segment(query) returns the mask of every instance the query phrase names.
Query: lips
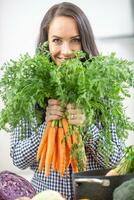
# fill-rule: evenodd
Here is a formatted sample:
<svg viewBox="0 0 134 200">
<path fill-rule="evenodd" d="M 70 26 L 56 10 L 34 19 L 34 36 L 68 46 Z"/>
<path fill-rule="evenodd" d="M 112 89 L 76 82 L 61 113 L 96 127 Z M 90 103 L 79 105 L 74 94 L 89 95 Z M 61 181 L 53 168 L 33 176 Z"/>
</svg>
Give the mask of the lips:
<svg viewBox="0 0 134 200">
<path fill-rule="evenodd" d="M 72 57 L 63 57 L 65 58 L 61 57 L 56 57 L 55 62 L 57 59 L 57 64 L 60 64 L 66 60 L 74 58 Z"/>
<path fill-rule="evenodd" d="M 58 57 L 57 56 L 58 59 L 63 60 L 72 59 L 73 57 L 62 58 Z"/>
</svg>

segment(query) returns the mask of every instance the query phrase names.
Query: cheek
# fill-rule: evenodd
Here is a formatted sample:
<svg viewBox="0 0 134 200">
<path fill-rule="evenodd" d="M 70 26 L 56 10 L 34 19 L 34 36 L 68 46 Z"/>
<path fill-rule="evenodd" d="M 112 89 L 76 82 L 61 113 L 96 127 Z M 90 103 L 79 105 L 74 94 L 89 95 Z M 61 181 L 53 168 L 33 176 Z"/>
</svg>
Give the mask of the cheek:
<svg viewBox="0 0 134 200">
<path fill-rule="evenodd" d="M 59 52 L 60 51 L 59 48 L 51 45 L 50 44 L 49 49 L 50 53 L 52 57 L 55 57 Z"/>
<path fill-rule="evenodd" d="M 49 48 L 50 54 L 56 54 L 54 53 L 58 52 L 58 46 L 57 48 L 54 44 L 53 46 L 53 43 L 49 42 Z"/>
<path fill-rule="evenodd" d="M 82 50 L 81 44 L 79 44 L 75 46 L 75 50 Z"/>
<path fill-rule="evenodd" d="M 60 49 L 59 48 L 54 46 L 54 45 L 49 44 L 49 50 L 51 57 L 52 61 L 53 60 L 55 64 L 58 64 L 56 58 L 59 53 Z"/>
</svg>

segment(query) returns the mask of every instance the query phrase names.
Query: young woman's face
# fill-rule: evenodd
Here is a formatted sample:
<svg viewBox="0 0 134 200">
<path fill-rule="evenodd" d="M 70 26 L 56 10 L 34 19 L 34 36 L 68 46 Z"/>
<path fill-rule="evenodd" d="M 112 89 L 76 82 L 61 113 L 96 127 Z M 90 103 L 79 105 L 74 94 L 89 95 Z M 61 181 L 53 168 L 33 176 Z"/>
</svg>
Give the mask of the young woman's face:
<svg viewBox="0 0 134 200">
<path fill-rule="evenodd" d="M 74 51 L 79 50 L 81 50 L 81 46 L 80 35 L 78 31 L 77 25 L 75 21 L 72 17 L 58 16 L 59 17 L 55 17 L 50 24 L 48 32 L 49 52 L 50 50 L 51 57 L 55 64 L 59 65 L 63 60 L 73 58 L 74 56 Z"/>
</svg>

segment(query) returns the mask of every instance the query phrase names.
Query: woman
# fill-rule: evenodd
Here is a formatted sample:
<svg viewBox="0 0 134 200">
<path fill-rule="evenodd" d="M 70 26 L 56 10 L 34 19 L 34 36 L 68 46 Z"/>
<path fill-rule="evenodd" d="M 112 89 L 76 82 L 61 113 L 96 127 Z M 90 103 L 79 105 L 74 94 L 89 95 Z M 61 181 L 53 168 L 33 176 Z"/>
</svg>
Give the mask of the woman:
<svg viewBox="0 0 134 200">
<path fill-rule="evenodd" d="M 67 2 L 64 2 L 51 7 L 45 15 L 41 24 L 40 34 L 38 44 L 48 41 L 49 46 L 49 50 L 52 60 L 58 65 L 64 60 L 74 57 L 74 50 L 83 50 L 88 56 L 92 55 L 96 56 L 98 53 L 91 27 L 87 18 L 81 9 L 75 5 Z M 47 108 L 45 114 L 43 114 L 43 122 L 38 131 L 38 134 L 35 134 L 29 127 L 28 123 L 24 122 L 25 132 L 26 130 L 26 135 L 22 142 L 19 139 L 19 134 L 21 128 L 17 127 L 12 135 L 11 142 L 11 156 L 13 160 L 14 165 L 22 169 L 25 169 L 29 167 L 34 171 L 34 176 L 32 179 L 32 183 L 38 193 L 39 192 L 48 189 L 57 191 L 61 193 L 67 200 L 73 199 L 74 195 L 72 185 L 72 170 L 70 165 L 67 170 L 69 172 L 62 177 L 61 177 L 51 169 L 49 177 L 45 177 L 44 172 L 39 173 L 38 168 L 36 161 L 36 155 L 44 127 L 49 120 L 62 119 L 63 111 L 58 100 L 54 99 L 49 99 Z M 105 142 L 101 136 L 100 132 L 101 128 L 97 122 L 87 129 L 92 133 L 92 137 L 85 146 L 87 158 L 87 166 L 88 170 L 93 169 L 97 169 L 106 168 L 102 153 L 97 152 L 97 145 L 98 141 L 102 140 L 103 144 Z M 108 168 L 114 166 L 121 159 L 122 151 L 121 144 L 116 135 L 116 129 L 112 124 L 110 128 L 112 137 L 112 141 L 114 149 L 109 158 Z M 75 125 L 79 125 L 84 126 L 85 119 L 85 115 L 79 110 L 70 104 L 65 107 L 68 113 L 70 124 Z M 104 147 L 104 152 L 106 155 L 106 151 Z"/>
</svg>

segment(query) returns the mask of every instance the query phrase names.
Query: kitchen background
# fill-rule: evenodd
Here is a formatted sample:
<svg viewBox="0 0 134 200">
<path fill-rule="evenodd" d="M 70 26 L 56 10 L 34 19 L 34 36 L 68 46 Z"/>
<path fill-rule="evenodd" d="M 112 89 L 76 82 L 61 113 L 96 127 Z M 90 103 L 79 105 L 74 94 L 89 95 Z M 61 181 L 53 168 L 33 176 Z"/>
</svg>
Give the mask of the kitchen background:
<svg viewBox="0 0 134 200">
<path fill-rule="evenodd" d="M 81 7 L 85 12 L 90 20 L 98 47 L 99 51 L 107 54 L 114 51 L 117 55 L 119 57 L 125 58 L 129 60 L 134 60 L 134 0 L 79 0 L 70 0 L 70 2 L 74 3 Z M 56 0 L 13 0 L 12 1 L 6 0 L 0 0 L 0 25 L 1 29 L 0 34 L 0 65 L 11 58 L 16 59 L 18 58 L 20 54 L 27 52 L 32 55 L 34 53 L 36 42 L 38 36 L 40 23 L 47 9 L 56 3 L 63 2 Z M 0 132 L 0 171 L 5 170 L 10 170 L 21 175 L 25 177 L 29 180 L 33 174 L 29 169 L 25 170 L 20 170 L 13 165 L 9 154 L 10 134 L 5 132 L 2 129 Z M 124 104 L 126 108 L 127 115 L 134 121 L 134 90 L 130 88 L 131 98 L 125 100 Z M 134 133 L 130 133 L 128 139 L 126 140 L 126 144 L 134 144 Z M 2 107 L 2 102 L 0 102 L 0 110 Z"/>
</svg>

